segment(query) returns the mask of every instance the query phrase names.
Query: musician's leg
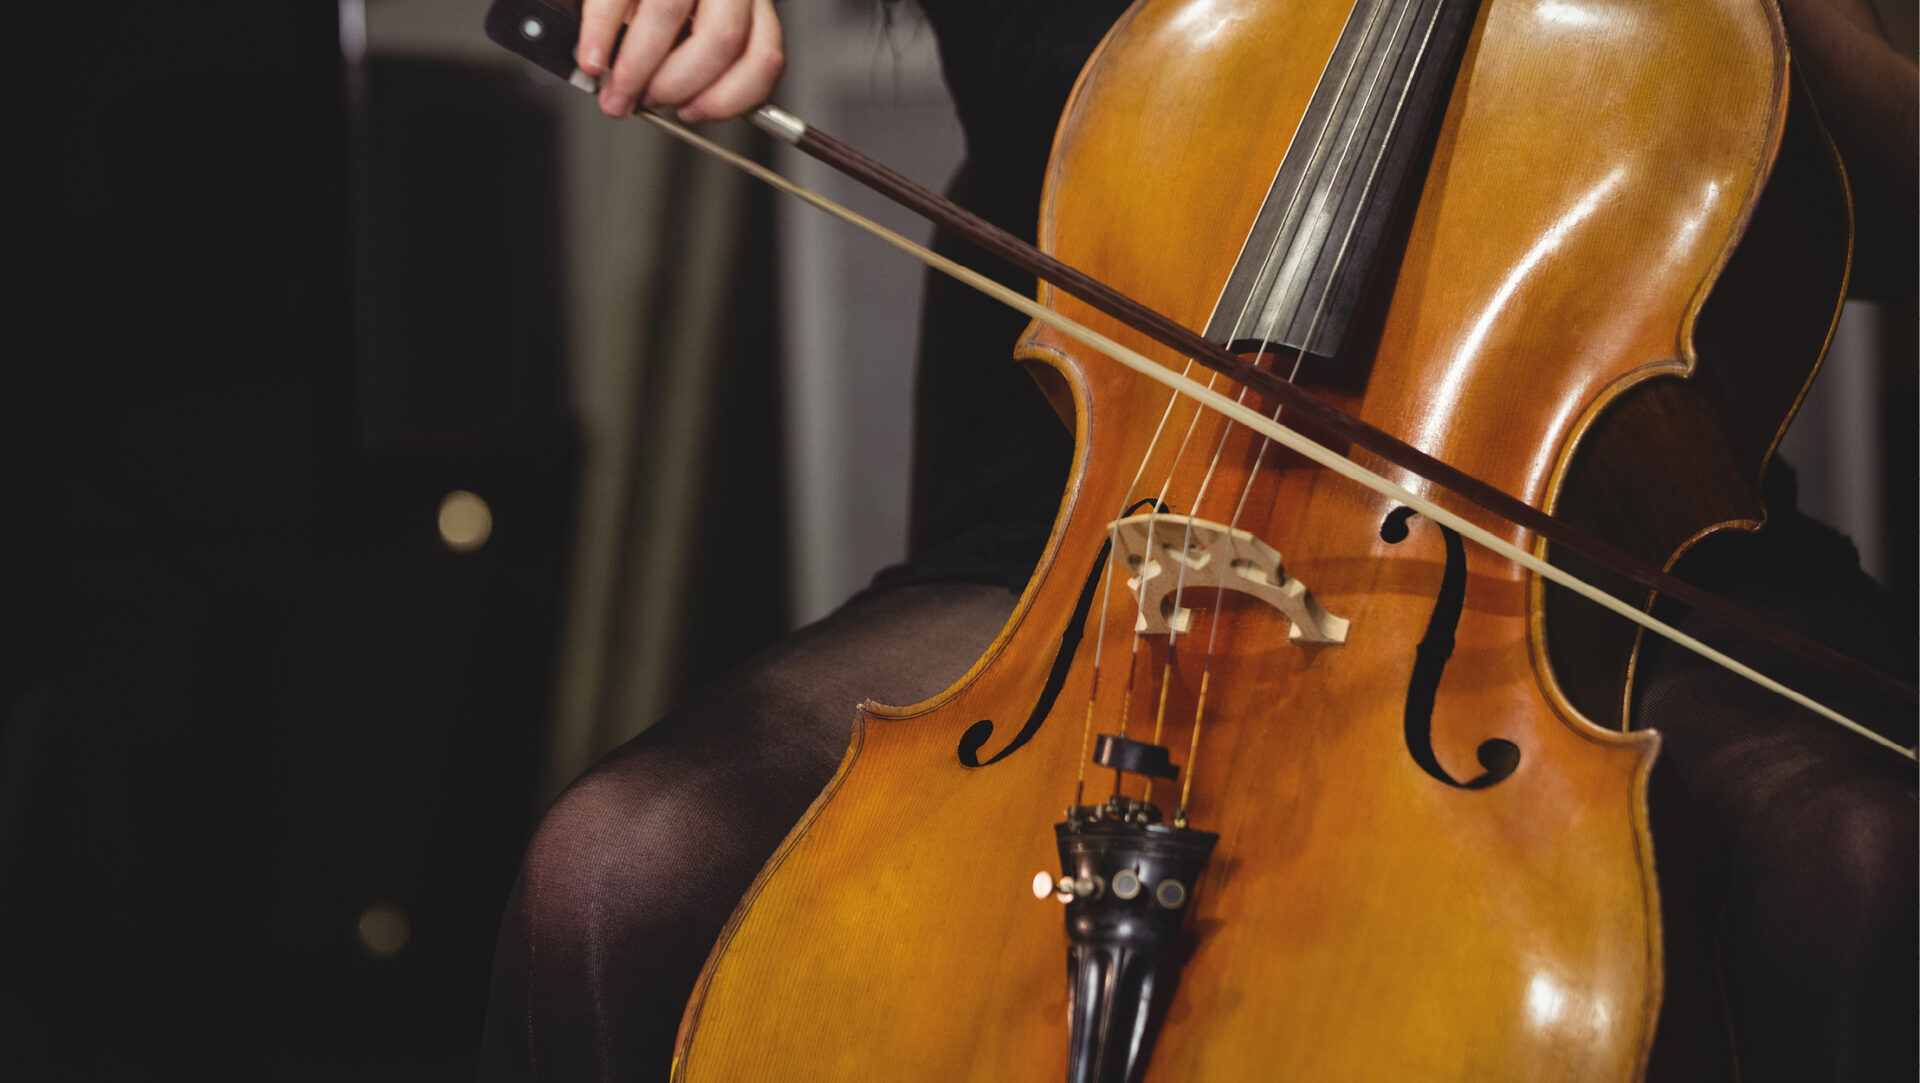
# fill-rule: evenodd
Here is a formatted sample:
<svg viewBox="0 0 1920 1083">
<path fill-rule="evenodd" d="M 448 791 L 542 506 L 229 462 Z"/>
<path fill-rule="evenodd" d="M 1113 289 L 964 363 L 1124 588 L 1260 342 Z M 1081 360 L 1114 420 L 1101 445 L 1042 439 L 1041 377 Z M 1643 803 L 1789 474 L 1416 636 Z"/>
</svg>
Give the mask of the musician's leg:
<svg viewBox="0 0 1920 1083">
<path fill-rule="evenodd" d="M 1916 813 L 1913 764 L 1676 649 L 1650 649 L 1641 705 L 1641 722 L 1666 733 L 1663 749 L 1687 801 L 1710 819 L 1725 863 L 1718 933 L 1722 974 L 1744 1081 L 1915 1078 Z M 1911 665 L 1911 637 L 1890 601 L 1845 560 L 1815 534 L 1811 545 L 1794 550 L 1817 555 L 1788 567 L 1779 562 L 1729 592 L 1800 632 L 1899 670 Z M 1869 720 L 1899 742 L 1914 740 L 1911 709 L 1825 675 L 1779 651 L 1749 647 L 1737 652 L 1854 717 Z M 1723 647 L 1731 637 L 1705 620 L 1687 620 L 1682 625 Z M 1782 522 L 1783 530 L 1821 530 Z"/>
<path fill-rule="evenodd" d="M 779 643 L 728 680 L 613 753 L 569 788 L 548 812 L 531 843 L 502 928 L 496 959 L 481 1075 L 484 1080 L 665 1079 L 680 1014 L 709 948 L 757 870 L 835 771 L 847 745 L 856 704 L 866 698 L 898 704 L 917 702 L 947 687 L 984 652 L 1011 612 L 1016 596 L 1000 587 L 925 584 L 869 596 Z"/>
</svg>

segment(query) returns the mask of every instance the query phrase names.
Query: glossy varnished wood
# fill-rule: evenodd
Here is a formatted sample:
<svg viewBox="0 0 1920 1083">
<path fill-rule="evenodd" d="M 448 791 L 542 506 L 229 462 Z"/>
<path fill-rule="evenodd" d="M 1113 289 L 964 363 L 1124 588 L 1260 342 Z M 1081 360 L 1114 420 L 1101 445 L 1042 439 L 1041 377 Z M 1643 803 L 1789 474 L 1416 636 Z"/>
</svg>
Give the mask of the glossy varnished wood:
<svg viewBox="0 0 1920 1083">
<path fill-rule="evenodd" d="M 761 875 L 716 949 L 682 1027 L 677 1079 L 1061 1079 L 1065 1064 L 1065 939 L 1059 908 L 1026 890 L 1035 871 L 1057 870 L 1051 827 L 1073 795 L 1097 639 L 1106 643 L 1095 726 L 1111 731 L 1123 712 L 1132 611 L 1098 608 L 1053 714 L 1031 743 L 1002 762 L 970 771 L 955 756 L 962 733 L 982 717 L 997 724 L 987 755 L 1009 741 L 1038 697 L 1109 519 L 1162 485 L 1175 509 L 1226 521 L 1249 484 L 1249 527 L 1352 629 L 1344 647 L 1295 648 L 1279 615 L 1236 600 L 1202 613 L 1174 668 L 1164 740 L 1184 759 L 1208 636 L 1219 630 L 1195 779 L 1194 824 L 1222 835 L 1188 913 L 1189 951 L 1145 1071 L 1147 1080 L 1622 1079 L 1642 1071 L 1659 1002 L 1660 934 L 1643 792 L 1657 738 L 1609 732 L 1580 719 L 1541 673 L 1529 580 L 1502 562 L 1470 549 L 1466 606 L 1432 720 L 1437 758 L 1456 779 L 1478 774 L 1474 750 L 1489 737 L 1519 745 L 1520 769 L 1492 788 L 1470 792 L 1441 784 L 1412 762 L 1402 730 L 1414 647 L 1425 633 L 1446 560 L 1440 531 L 1420 520 L 1397 545 L 1379 535 L 1392 506 L 1341 480 L 1268 455 L 1243 432 L 1230 432 L 1113 365 L 1033 330 L 1021 353 L 1053 368 L 1073 394 L 1080 449 L 1055 535 L 1008 631 L 957 687 L 911 710 L 868 707 L 839 775 Z M 1388 260 L 1358 355 L 1317 388 L 1370 422 L 1540 505 L 1548 502 L 1586 428 L 1636 382 L 1689 368 L 1693 319 L 1753 207 L 1782 131 L 1787 80 L 1778 18 L 1754 0 L 1674 5 L 1653 0 L 1487 0 L 1401 244 Z M 1332 4 L 1191 0 L 1135 8 L 1094 58 L 1061 125 L 1041 221 L 1043 245 L 1194 328 L 1203 326 L 1345 14 Z M 1136 738 L 1148 735 L 1165 646 L 1151 643 L 1138 658 L 1131 710 Z M 1166 351 L 1063 299 L 1066 312 L 1173 365 Z"/>
<path fill-rule="evenodd" d="M 1851 246 L 1850 202 L 1838 159 L 1801 86 L 1795 84 L 1782 145 L 1758 207 L 1693 328 L 1693 362 L 1686 375 L 1665 374 L 1626 385 L 1584 433 L 1557 486 L 1552 511 L 1564 521 L 1597 531 L 1648 564 L 1671 562 L 1688 546 L 1717 529 L 1759 529 L 1767 515 L 1758 498 L 1761 476 L 1829 341 L 1845 297 Z M 1587 604 L 1546 587 L 1541 619 L 1556 681 L 1581 712 L 1602 725 L 1626 725 L 1630 668 L 1626 664 L 1639 638 L 1638 629 L 1621 622 L 1593 621 Z M 1646 601 L 1646 592 L 1556 547 L 1554 560 L 1624 599 Z"/>
</svg>

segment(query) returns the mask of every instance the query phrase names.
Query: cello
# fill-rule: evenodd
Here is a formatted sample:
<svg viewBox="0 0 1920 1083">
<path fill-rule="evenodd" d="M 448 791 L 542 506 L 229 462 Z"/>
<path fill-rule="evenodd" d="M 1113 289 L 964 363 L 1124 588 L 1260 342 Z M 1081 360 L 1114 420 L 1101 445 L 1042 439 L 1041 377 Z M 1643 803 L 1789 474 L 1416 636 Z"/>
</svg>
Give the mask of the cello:
<svg viewBox="0 0 1920 1083">
<path fill-rule="evenodd" d="M 1657 993 L 1658 933 L 1640 792 L 1653 740 L 1612 736 L 1582 720 L 1544 659 L 1551 622 L 1537 583 L 1419 520 L 1036 330 L 1022 348 L 1058 371 L 1083 433 L 1075 480 L 1042 568 L 1006 635 L 952 693 L 910 712 L 871 711 L 840 775 L 756 886 L 714 957 L 682 1036 L 685 1077 L 1047 1074 L 1064 1059 L 1083 1077 L 1246 1075 L 1624 1074 L 1643 1059 Z M 1403 36 L 1447 5 L 1365 5 L 1347 18 L 1190 4 L 1137 8 L 1090 65 L 1061 128 L 1042 231 L 1060 254 L 1346 404 L 1351 411 L 1542 506 L 1573 507 L 1583 452 L 1642 400 L 1684 410 L 1686 394 L 1643 400 L 1634 392 L 1694 365 L 1693 329 L 1707 326 L 1707 284 L 1736 279 L 1731 241 L 1760 211 L 1762 180 L 1787 138 L 1784 53 L 1743 67 L 1722 54 L 1779 42 L 1778 24 L 1693 26 L 1714 107 L 1706 131 L 1667 124 L 1704 92 L 1649 73 L 1618 110 L 1658 135 L 1622 163 L 1585 146 L 1530 165 L 1527 205 L 1499 183 L 1515 150 L 1571 117 L 1672 27 L 1636 25 L 1601 34 L 1556 4 L 1560 50 L 1516 47 L 1523 13 L 1492 4 L 1463 18 L 1446 69 L 1422 68 L 1428 38 Z M 1046 865 L 1057 841 L 1077 982 L 1059 989 L 1060 926 L 1003 897 L 1010 867 Z M 1444 103 L 1437 129 L 1373 129 L 1420 92 Z M 1797 397 L 1798 377 L 1721 376 L 1738 398 Z M 1708 165 L 1657 199 L 1627 181 L 1668 176 L 1681 148 Z M 1809 333 L 1783 309 L 1737 326 L 1769 340 Z M 1267 76 L 1258 103 L 1227 109 L 1249 81 L 1198 82 L 1235 66 Z M 1316 54 L 1334 59 L 1290 83 L 1267 68 L 1270 57 Z M 1112 797 L 1085 801 L 1089 760 L 1115 773 Z M 1163 47 L 1198 26 L 1218 48 L 1170 56 Z M 1412 178 L 1403 220 L 1376 176 Z M 1114 231 L 1115 211 L 1140 210 L 1145 229 Z M 889 1021 L 876 1021 L 871 988 L 885 982 Z M 1613 483 L 1630 497 L 1646 483 L 1623 469 Z M 1068 1003 L 1077 1023 L 1070 1054 L 1059 1023 Z M 1587 73 L 1583 85 L 1542 86 L 1568 70 Z M 1700 416 L 1722 414 L 1707 386 Z M 796 1015 L 769 1014 L 784 993 Z"/>
</svg>

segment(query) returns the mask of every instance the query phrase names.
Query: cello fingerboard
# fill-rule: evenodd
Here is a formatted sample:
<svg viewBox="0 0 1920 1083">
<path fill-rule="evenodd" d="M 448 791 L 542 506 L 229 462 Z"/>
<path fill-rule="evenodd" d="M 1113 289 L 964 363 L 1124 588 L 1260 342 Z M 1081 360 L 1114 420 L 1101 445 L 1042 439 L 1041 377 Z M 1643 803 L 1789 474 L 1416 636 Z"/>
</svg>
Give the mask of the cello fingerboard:
<svg viewBox="0 0 1920 1083">
<path fill-rule="evenodd" d="M 1234 352 L 1250 353 L 1279 348 L 1305 352 L 1323 363 L 1337 358 L 1398 199 L 1453 78 L 1480 0 L 1357 0 L 1204 333 L 1210 340 Z"/>
</svg>

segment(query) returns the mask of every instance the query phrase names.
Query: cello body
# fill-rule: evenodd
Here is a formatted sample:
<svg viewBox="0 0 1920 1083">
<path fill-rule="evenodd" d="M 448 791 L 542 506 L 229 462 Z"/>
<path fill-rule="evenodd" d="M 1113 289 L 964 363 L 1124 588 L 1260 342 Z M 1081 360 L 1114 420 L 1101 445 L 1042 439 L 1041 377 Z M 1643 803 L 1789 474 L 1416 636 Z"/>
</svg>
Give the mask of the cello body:
<svg viewBox="0 0 1920 1083">
<path fill-rule="evenodd" d="M 1073 474 L 1045 555 L 1001 638 L 954 688 L 916 707 L 863 706 L 842 769 L 758 877 L 715 948 L 681 1025 L 676 1080 L 826 1079 L 1632 1079 L 1645 1072 L 1662 1003 L 1662 928 L 1645 794 L 1658 736 L 1619 729 L 1634 637 L 1585 627 L 1597 619 L 1556 604 L 1529 575 L 1375 495 L 1277 449 L 1038 326 L 1018 346 L 1079 433 Z M 1301 365 L 1298 381 L 1363 419 L 1542 508 L 1567 511 L 1660 563 L 1709 530 L 1761 520 L 1752 485 L 1818 361 L 1845 282 L 1844 190 L 1825 140 L 1797 114 L 1779 15 L 1763 0 L 1489 0 L 1480 7 L 1335 366 Z M 1310 0 L 1179 0 L 1136 4 L 1093 56 L 1059 125 L 1040 221 L 1040 246 L 1193 328 L 1207 325 L 1350 14 Z M 1059 903 L 1028 890 L 1036 874 L 1061 870 L 1054 825 L 1087 781 L 1104 798 L 1111 772 L 1087 768 L 1089 731 L 1146 734 L 1158 720 L 1181 768 L 1193 826 L 1217 835 L 1124 1066 L 1069 1064 L 1067 944 Z M 1346 627 L 1342 643 L 1298 643 L 1284 614 L 1243 592 L 1182 596 L 1186 635 L 1134 637 L 1142 618 L 1109 526 L 1143 501 L 1247 530 Z M 1837 217 L 1767 240 L 1771 180 L 1840 195 Z M 1183 359 L 1044 286 L 1046 302 L 1173 368 Z M 1811 301 L 1768 303 L 1771 260 L 1810 250 Z M 1391 471 L 1389 476 L 1525 546 L 1526 533 Z M 1145 799 L 1143 779 L 1112 775 L 1127 797 Z"/>
</svg>

